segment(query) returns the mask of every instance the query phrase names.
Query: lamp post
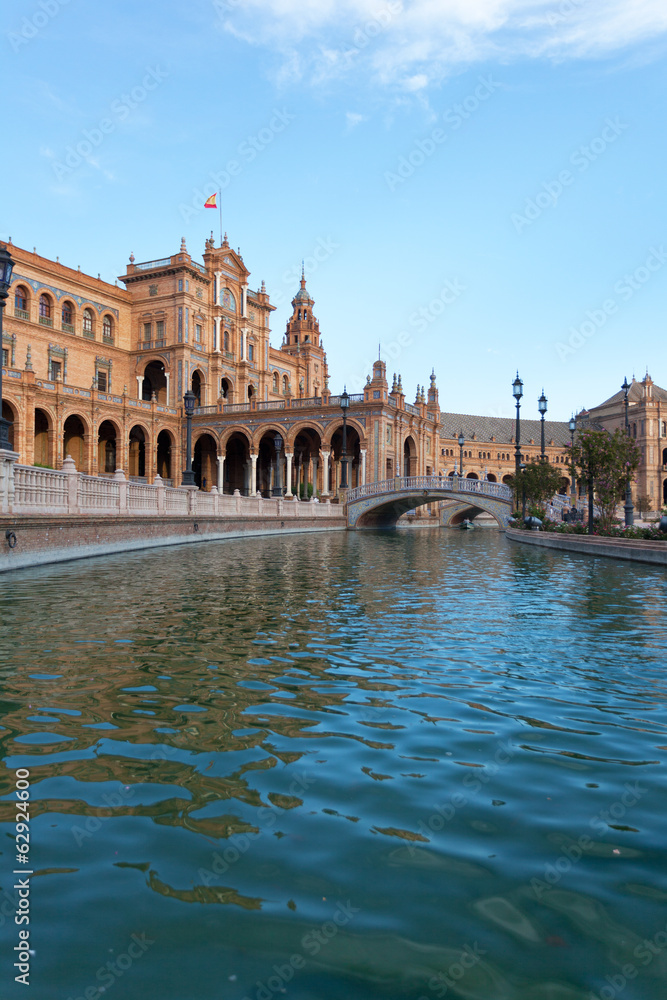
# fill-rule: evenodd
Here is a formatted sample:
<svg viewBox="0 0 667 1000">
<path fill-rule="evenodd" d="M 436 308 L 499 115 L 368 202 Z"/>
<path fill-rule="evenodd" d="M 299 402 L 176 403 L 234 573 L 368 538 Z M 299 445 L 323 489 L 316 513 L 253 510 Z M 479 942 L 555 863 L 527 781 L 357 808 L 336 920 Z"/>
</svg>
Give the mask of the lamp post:
<svg viewBox="0 0 667 1000">
<path fill-rule="evenodd" d="M 0 348 L 2 344 L 2 319 L 6 300 L 8 295 L 14 263 L 11 256 L 5 247 L 0 247 Z M 0 450 L 10 450 L 9 435 L 10 422 L 2 416 L 2 364 L 0 364 Z"/>
<path fill-rule="evenodd" d="M 571 451 L 570 455 L 571 461 L 571 474 L 572 478 L 571 483 L 571 503 L 574 508 L 576 505 L 576 483 L 575 468 L 572 459 L 574 444 L 574 437 L 576 429 L 576 418 L 574 415 L 570 418 L 569 425 L 568 424 L 571 437 Z"/>
<path fill-rule="evenodd" d="M 634 522 L 634 507 L 632 501 L 632 494 L 630 482 L 630 476 L 628 476 L 626 487 L 624 508 L 625 520 L 625 526 L 631 526 Z M 624 393 L 625 428 L 627 437 L 630 437 L 629 408 L 629 395 L 630 385 L 625 376 L 624 381 L 621 387 Z"/>
<path fill-rule="evenodd" d="M 526 467 L 525 463 L 520 463 L 520 471 L 522 475 L 522 519 L 525 523 L 526 515 L 526 497 L 525 482 L 523 478 L 523 473 Z"/>
<path fill-rule="evenodd" d="M 517 372 L 516 377 L 512 385 L 514 397 L 516 401 L 516 415 L 515 438 L 515 479 L 518 486 L 521 461 L 520 438 L 520 403 L 523 393 L 523 384 Z M 517 493 L 516 499 L 517 507 L 519 498 Z"/>
<path fill-rule="evenodd" d="M 538 401 L 538 408 L 541 415 L 541 461 L 545 461 L 545 415 L 547 411 L 547 398 L 545 397 L 544 390 L 542 390 L 542 394 Z"/>
<path fill-rule="evenodd" d="M 346 426 L 347 412 L 350 401 L 349 393 L 348 395 L 345 387 L 344 391 L 340 398 L 340 404 L 342 411 L 343 418 L 342 441 L 341 459 L 342 467 L 341 472 L 340 489 L 348 489 L 347 448 L 347 430 Z"/>
<path fill-rule="evenodd" d="M 461 431 L 458 438 L 458 442 L 460 450 L 460 470 L 459 474 L 460 478 L 463 478 L 463 447 L 465 443 L 465 439 L 462 431 Z"/>
<path fill-rule="evenodd" d="M 281 435 L 276 433 L 274 440 L 274 444 L 276 455 L 276 469 L 274 482 L 274 486 L 271 494 L 276 497 L 282 497 L 283 493 L 281 467 L 281 458 L 280 458 L 283 442 Z"/>
<path fill-rule="evenodd" d="M 195 481 L 194 474 L 192 470 L 192 421 L 196 400 L 195 394 L 189 389 L 183 396 L 183 400 L 186 419 L 186 467 L 182 475 L 182 486 L 196 486 Z"/>
</svg>

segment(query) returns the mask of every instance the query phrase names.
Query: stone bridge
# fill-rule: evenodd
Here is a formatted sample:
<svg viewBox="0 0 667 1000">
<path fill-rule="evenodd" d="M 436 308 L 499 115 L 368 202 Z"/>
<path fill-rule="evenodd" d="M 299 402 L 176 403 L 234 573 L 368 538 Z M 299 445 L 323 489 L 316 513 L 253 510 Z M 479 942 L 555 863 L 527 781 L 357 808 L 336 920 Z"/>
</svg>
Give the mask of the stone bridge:
<svg viewBox="0 0 667 1000">
<path fill-rule="evenodd" d="M 419 506 L 444 501 L 455 501 L 444 510 L 443 524 L 457 523 L 467 517 L 472 518 L 483 511 L 491 514 L 502 528 L 507 526 L 513 507 L 513 493 L 510 487 L 503 484 L 457 477 L 424 476 L 398 477 L 365 485 L 348 491 L 346 496 L 348 528 L 379 527 L 394 526 L 401 515 Z"/>
</svg>

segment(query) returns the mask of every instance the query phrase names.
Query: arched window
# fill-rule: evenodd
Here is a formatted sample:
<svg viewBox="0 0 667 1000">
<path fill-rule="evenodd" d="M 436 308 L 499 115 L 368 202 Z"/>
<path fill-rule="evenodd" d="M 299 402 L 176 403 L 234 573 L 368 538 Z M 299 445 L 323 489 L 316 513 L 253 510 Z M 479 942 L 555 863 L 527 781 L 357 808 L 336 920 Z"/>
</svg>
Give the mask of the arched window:
<svg viewBox="0 0 667 1000">
<path fill-rule="evenodd" d="M 103 318 L 103 338 L 109 342 L 113 340 L 113 322 L 111 316 L 105 315 Z"/>
<path fill-rule="evenodd" d="M 19 315 L 22 318 L 28 318 L 28 293 L 25 286 L 20 285 L 15 288 L 15 315 Z"/>
<path fill-rule="evenodd" d="M 51 300 L 49 296 L 42 294 L 39 300 L 39 322 L 44 325 L 51 326 L 53 322 L 52 319 L 52 309 Z"/>
<path fill-rule="evenodd" d="M 92 309 L 86 308 L 83 313 L 83 334 L 92 338 L 94 335 L 94 323 Z"/>
<path fill-rule="evenodd" d="M 228 330 L 224 330 L 224 350 L 229 353 L 230 350 L 230 335 Z"/>
<path fill-rule="evenodd" d="M 68 332 L 74 332 L 74 309 L 73 305 L 70 301 L 66 300 L 62 303 L 61 316 L 61 323 L 62 329 Z"/>
<path fill-rule="evenodd" d="M 288 375 L 284 375 L 283 378 L 283 392 L 286 396 L 287 395 L 289 387 Z"/>
<path fill-rule="evenodd" d="M 278 394 L 279 390 L 279 376 L 277 372 L 273 372 L 273 392 Z"/>
</svg>

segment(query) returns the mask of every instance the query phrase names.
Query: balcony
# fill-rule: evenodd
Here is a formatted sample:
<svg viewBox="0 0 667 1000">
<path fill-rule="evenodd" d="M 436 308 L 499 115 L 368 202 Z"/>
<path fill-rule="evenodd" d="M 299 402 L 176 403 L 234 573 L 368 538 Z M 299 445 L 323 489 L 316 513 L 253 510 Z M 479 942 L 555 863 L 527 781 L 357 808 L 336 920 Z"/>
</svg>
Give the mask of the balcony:
<svg viewBox="0 0 667 1000">
<path fill-rule="evenodd" d="M 75 328 L 73 324 L 62 321 L 61 325 L 61 329 L 66 332 L 73 334 L 75 333 Z"/>
<path fill-rule="evenodd" d="M 232 352 L 225 350 L 224 353 L 225 359 L 231 361 L 235 361 L 235 354 Z"/>
<path fill-rule="evenodd" d="M 170 257 L 165 259 L 155 260 L 134 265 L 135 270 L 147 270 L 159 267 L 169 266 L 172 263 Z"/>
<path fill-rule="evenodd" d="M 21 319 L 25 320 L 29 320 L 30 316 L 29 315 L 29 311 L 24 309 L 18 308 L 14 308 L 14 316 Z"/>
<path fill-rule="evenodd" d="M 94 340 L 95 336 L 94 331 L 84 329 L 83 332 L 83 337 L 87 339 Z"/>
<path fill-rule="evenodd" d="M 53 322 L 52 318 L 45 316 L 39 315 L 39 324 L 49 327 L 53 327 Z"/>
<path fill-rule="evenodd" d="M 102 341 L 105 344 L 109 345 L 113 345 L 114 343 L 114 339 L 113 335 L 111 335 L 103 334 Z"/>
</svg>

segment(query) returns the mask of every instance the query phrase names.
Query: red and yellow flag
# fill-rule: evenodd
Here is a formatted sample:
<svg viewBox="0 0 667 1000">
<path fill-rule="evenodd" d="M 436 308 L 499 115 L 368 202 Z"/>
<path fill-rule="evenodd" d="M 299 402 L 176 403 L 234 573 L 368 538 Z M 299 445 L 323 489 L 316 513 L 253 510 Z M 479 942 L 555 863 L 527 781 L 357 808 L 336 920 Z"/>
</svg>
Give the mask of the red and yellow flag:
<svg viewBox="0 0 667 1000">
<path fill-rule="evenodd" d="M 204 204 L 204 207 L 209 208 L 217 208 L 217 191 L 207 199 Z"/>
</svg>

